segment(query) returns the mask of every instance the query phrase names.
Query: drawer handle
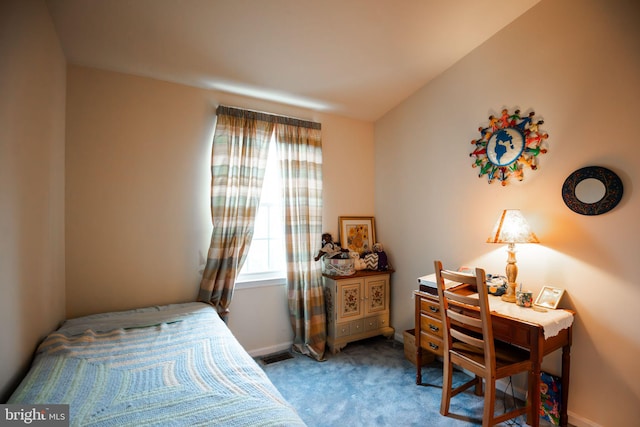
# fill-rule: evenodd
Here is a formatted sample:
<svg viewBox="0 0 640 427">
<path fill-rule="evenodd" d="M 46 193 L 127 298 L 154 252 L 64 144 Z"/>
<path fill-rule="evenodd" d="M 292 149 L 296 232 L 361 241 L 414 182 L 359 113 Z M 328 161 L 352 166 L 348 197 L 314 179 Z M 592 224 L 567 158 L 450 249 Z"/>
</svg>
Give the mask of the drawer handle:
<svg viewBox="0 0 640 427">
<path fill-rule="evenodd" d="M 436 326 L 432 324 L 429 324 L 429 329 L 434 332 L 438 332 L 439 331 L 439 327 Z"/>
<path fill-rule="evenodd" d="M 429 344 L 430 348 L 434 350 L 438 350 L 439 348 L 439 346 L 433 343 L 429 342 Z"/>
<path fill-rule="evenodd" d="M 429 306 L 429 310 L 433 313 L 435 313 L 439 312 L 439 307 L 431 306 Z"/>
</svg>

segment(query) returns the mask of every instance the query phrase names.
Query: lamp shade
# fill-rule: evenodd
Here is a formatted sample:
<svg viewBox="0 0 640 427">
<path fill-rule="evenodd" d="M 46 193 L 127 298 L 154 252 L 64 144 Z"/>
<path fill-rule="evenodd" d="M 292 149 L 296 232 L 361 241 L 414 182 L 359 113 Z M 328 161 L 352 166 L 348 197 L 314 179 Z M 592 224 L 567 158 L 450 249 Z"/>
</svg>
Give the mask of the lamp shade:
<svg viewBox="0 0 640 427">
<path fill-rule="evenodd" d="M 496 223 L 491 234 L 487 240 L 487 243 L 539 243 L 537 236 L 531 230 L 529 225 L 519 209 L 509 209 L 503 211 L 500 217 Z"/>
</svg>

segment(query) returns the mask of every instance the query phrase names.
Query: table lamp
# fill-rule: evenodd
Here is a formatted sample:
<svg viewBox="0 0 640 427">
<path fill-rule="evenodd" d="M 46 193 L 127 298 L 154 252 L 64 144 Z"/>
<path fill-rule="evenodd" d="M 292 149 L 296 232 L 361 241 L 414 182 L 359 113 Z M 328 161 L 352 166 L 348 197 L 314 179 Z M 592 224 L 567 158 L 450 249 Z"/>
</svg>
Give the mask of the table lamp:
<svg viewBox="0 0 640 427">
<path fill-rule="evenodd" d="M 508 244 L 508 256 L 506 270 L 506 274 L 508 282 L 507 292 L 502 296 L 502 300 L 509 302 L 515 302 L 516 298 L 515 292 L 518 269 L 516 264 L 515 247 L 515 243 L 540 243 L 536 236 L 531 230 L 526 220 L 519 210 L 515 209 L 509 209 L 503 211 L 500 217 L 496 223 L 490 236 L 487 240 L 487 243 L 504 243 Z"/>
</svg>

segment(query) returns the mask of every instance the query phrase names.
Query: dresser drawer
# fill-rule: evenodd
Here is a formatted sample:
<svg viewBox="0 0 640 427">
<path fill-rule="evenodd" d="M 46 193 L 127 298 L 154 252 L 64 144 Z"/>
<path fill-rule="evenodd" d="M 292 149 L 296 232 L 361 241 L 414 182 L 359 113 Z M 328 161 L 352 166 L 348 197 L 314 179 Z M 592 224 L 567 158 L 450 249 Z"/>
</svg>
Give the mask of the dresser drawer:
<svg viewBox="0 0 640 427">
<path fill-rule="evenodd" d="M 360 320 L 355 320 L 350 322 L 350 333 L 351 335 L 355 335 L 361 333 L 365 331 L 365 324 L 364 319 L 358 319 Z"/>
<path fill-rule="evenodd" d="M 531 328 L 527 325 L 519 324 L 512 325 L 499 322 L 492 322 L 494 335 L 500 336 L 500 339 L 509 343 L 521 346 L 528 348 L 532 346 Z"/>
<path fill-rule="evenodd" d="M 355 335 L 365 331 L 366 330 L 377 329 L 378 325 L 377 319 L 373 316 L 372 318 L 355 320 L 355 321 L 341 323 L 336 325 L 336 337 L 345 337 L 351 335 Z M 375 324 L 375 327 L 366 327 L 371 323 Z"/>
<path fill-rule="evenodd" d="M 388 314 L 383 315 L 368 317 L 364 319 L 364 331 L 370 331 L 384 328 L 389 326 Z"/>
<path fill-rule="evenodd" d="M 389 316 L 387 313 L 386 315 L 380 316 L 378 318 L 378 328 L 382 328 L 389 327 Z"/>
<path fill-rule="evenodd" d="M 367 331 L 374 330 L 379 328 L 379 321 L 378 317 L 369 317 L 364 319 L 364 330 Z"/>
<path fill-rule="evenodd" d="M 421 331 L 429 334 L 438 336 L 439 338 L 443 337 L 442 325 L 442 321 L 433 317 L 422 314 L 420 316 L 420 329 Z"/>
<path fill-rule="evenodd" d="M 443 356 L 444 345 L 443 341 L 439 337 L 429 334 L 424 331 L 421 331 L 420 336 L 420 347 L 440 356 Z"/>
<path fill-rule="evenodd" d="M 439 301 L 425 298 L 421 298 L 420 304 L 421 312 L 439 318 L 441 317 L 440 310 Z"/>
<path fill-rule="evenodd" d="M 350 323 L 341 323 L 336 325 L 335 330 L 336 337 L 342 337 L 350 335 Z"/>
</svg>

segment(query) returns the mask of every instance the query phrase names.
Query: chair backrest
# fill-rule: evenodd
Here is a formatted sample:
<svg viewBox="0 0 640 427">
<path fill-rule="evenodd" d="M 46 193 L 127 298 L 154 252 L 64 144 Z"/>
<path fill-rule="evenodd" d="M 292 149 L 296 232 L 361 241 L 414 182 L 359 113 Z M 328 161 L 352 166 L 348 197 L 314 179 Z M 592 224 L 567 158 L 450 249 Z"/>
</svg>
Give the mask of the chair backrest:
<svg viewBox="0 0 640 427">
<path fill-rule="evenodd" d="M 462 364 L 476 372 L 478 369 L 490 371 L 495 370 L 495 352 L 491 319 L 489 305 L 485 271 L 479 268 L 475 268 L 475 274 L 444 270 L 440 261 L 435 261 L 434 265 L 438 286 L 437 287 L 443 319 L 446 350 L 464 349 L 463 353 L 468 354 L 476 353 L 483 356 L 485 362 L 481 364 L 482 358 L 474 358 L 468 361 L 470 365 Z M 453 286 L 452 282 L 471 285 L 478 293 L 468 291 L 464 293 L 449 291 Z M 466 305 L 473 310 L 463 310 Z M 445 280 L 451 281 L 445 288 Z"/>
</svg>

